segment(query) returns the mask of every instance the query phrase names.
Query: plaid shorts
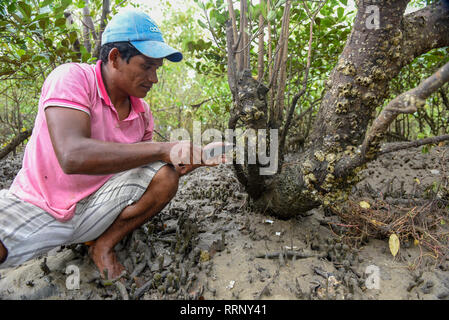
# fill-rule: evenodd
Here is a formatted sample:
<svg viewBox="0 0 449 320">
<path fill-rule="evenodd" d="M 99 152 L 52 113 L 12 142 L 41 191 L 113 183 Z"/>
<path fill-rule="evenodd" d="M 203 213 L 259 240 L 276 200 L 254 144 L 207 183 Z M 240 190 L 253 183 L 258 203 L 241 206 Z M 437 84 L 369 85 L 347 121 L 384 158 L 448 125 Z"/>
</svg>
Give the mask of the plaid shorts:
<svg viewBox="0 0 449 320">
<path fill-rule="evenodd" d="M 18 198 L 5 189 L 0 190 L 0 240 L 8 251 L 7 259 L 0 264 L 0 268 L 6 268 L 20 265 L 26 261 L 39 256 L 58 246 L 85 242 L 95 240 L 112 224 L 124 208 L 138 201 L 146 190 L 152 179 L 160 168 L 167 163 L 158 161 L 147 165 L 116 174 L 94 193 L 77 203 L 75 213 L 71 220 L 64 222 L 59 221 L 42 209 Z"/>
</svg>

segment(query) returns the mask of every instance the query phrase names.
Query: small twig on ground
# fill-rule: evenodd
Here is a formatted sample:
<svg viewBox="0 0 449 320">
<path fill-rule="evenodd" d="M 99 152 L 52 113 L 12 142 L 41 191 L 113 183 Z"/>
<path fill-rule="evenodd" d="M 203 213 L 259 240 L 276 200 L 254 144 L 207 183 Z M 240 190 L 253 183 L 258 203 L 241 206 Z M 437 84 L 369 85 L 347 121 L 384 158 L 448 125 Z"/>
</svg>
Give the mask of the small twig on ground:
<svg viewBox="0 0 449 320">
<path fill-rule="evenodd" d="M 153 279 L 151 279 L 139 288 L 137 289 L 136 290 L 133 296 L 133 299 L 136 300 L 140 298 L 146 291 L 153 286 Z"/>
<path fill-rule="evenodd" d="M 257 296 L 256 300 L 260 300 L 263 295 L 269 295 L 270 293 L 269 288 L 268 288 L 275 280 L 279 274 L 279 268 L 278 268 L 272 278 L 271 281 L 268 282 Z"/>
<path fill-rule="evenodd" d="M 129 300 L 129 298 L 127 290 L 125 286 L 122 282 L 118 281 L 117 281 L 114 283 L 119 292 L 122 297 L 123 300 Z"/>
<path fill-rule="evenodd" d="M 326 255 L 324 254 L 319 254 L 311 253 L 299 252 L 288 250 L 287 251 L 281 252 L 277 252 L 262 254 L 256 255 L 255 258 L 277 259 L 279 259 L 279 255 L 283 254 L 286 258 L 291 258 L 295 257 L 297 259 L 303 259 L 313 257 L 323 257 Z"/>
</svg>

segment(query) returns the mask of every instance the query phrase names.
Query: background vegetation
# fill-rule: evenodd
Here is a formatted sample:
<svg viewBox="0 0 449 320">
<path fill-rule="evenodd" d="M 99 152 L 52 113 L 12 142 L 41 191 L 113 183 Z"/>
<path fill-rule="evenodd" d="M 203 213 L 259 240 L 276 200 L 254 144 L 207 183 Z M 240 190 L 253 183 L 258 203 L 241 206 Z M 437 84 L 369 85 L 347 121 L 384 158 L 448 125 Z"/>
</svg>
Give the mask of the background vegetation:
<svg viewBox="0 0 449 320">
<path fill-rule="evenodd" d="M 150 13 L 154 5 L 162 10 L 162 20 L 158 21 L 167 42 L 181 50 L 185 57 L 182 63 L 166 63 L 159 75 L 159 82 L 146 97 L 157 120 L 155 139 L 162 140 L 170 135 L 170 130 L 181 126 L 190 127 L 193 120 L 201 121 L 203 128 L 213 127 L 222 130 L 227 127 L 231 102 L 231 96 L 226 78 L 226 46 L 225 23 L 228 18 L 227 3 L 222 0 L 196 0 L 189 3 L 187 10 L 182 10 L 165 1 L 149 6 L 131 1 L 111 0 L 44 0 L 5 1 L 0 0 L 0 145 L 4 148 L 22 132 L 32 129 L 37 109 L 41 86 L 45 78 L 56 66 L 68 62 L 95 63 L 100 35 L 107 21 L 118 11 L 127 6 L 140 7 Z M 335 65 L 350 31 L 354 16 L 354 6 L 345 0 L 329 0 L 314 19 L 311 65 L 306 87 L 306 92 L 298 103 L 287 143 L 291 150 L 297 149 L 308 134 L 319 104 L 328 75 Z M 412 115 L 400 115 L 391 126 L 388 137 L 389 141 L 405 141 L 446 134 L 449 123 L 449 94 L 447 84 L 429 98 L 425 108 Z M 285 104 L 289 106 L 302 81 L 307 62 L 310 21 L 304 6 L 300 1 L 292 5 L 285 91 L 286 100 Z M 391 98 L 414 87 L 449 60 L 448 48 L 432 51 L 414 60 L 392 83 L 390 93 Z M 272 42 L 267 44 L 265 50 L 274 50 L 279 39 L 284 0 L 273 1 L 269 13 L 265 1 L 248 1 L 249 9 L 250 34 L 257 34 L 259 14 L 271 22 Z M 408 6 L 420 8 L 426 5 L 427 1 L 414 1 Z M 251 50 L 252 63 L 257 64 L 257 46 Z M 264 61 L 267 66 L 274 62 Z"/>
</svg>

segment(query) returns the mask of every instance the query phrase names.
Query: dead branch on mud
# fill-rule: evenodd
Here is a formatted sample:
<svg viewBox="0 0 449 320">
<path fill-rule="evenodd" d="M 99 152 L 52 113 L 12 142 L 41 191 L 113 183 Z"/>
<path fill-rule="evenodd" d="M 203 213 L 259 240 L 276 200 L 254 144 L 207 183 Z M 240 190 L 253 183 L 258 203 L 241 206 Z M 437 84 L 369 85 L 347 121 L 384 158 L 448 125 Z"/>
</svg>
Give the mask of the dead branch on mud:
<svg viewBox="0 0 449 320">
<path fill-rule="evenodd" d="M 7 156 L 10 152 L 14 151 L 18 146 L 31 136 L 32 132 L 32 129 L 28 129 L 26 130 L 21 132 L 10 141 L 5 147 L 0 150 L 0 160 Z"/>
<path fill-rule="evenodd" d="M 413 141 L 396 143 L 392 143 L 387 146 L 384 147 L 380 150 L 379 155 L 380 155 L 401 150 L 411 148 L 413 148 L 428 144 L 437 144 L 444 141 L 449 140 L 449 135 L 447 134 L 435 137 L 431 137 Z"/>
</svg>

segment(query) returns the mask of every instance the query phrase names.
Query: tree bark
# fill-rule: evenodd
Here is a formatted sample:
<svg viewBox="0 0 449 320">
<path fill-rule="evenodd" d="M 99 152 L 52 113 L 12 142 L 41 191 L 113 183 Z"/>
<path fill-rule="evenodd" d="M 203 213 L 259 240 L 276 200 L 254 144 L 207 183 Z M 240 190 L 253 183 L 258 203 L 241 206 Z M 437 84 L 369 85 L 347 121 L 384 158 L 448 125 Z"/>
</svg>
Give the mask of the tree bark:
<svg viewBox="0 0 449 320">
<path fill-rule="evenodd" d="M 83 0 L 85 1 L 85 5 L 83 9 L 83 43 L 87 51 L 90 53 L 92 52 L 92 47 L 90 39 L 90 34 L 92 34 L 93 39 L 96 44 L 97 38 L 97 36 L 92 18 L 90 15 L 89 2 L 89 0 Z"/>
<path fill-rule="evenodd" d="M 80 47 L 80 43 L 78 39 L 75 39 L 74 44 L 73 42 L 73 47 L 74 51 L 78 53 L 77 55 L 80 59 L 81 58 Z M 71 25 L 74 23 L 73 17 L 71 12 L 64 12 L 64 15 L 68 23 Z"/>
<path fill-rule="evenodd" d="M 93 56 L 99 59 L 101 44 L 101 42 L 102 34 L 106 26 L 107 22 L 107 16 L 109 15 L 110 11 L 110 1 L 108 0 L 103 0 L 102 11 L 100 26 L 100 29 L 98 34 L 98 38 L 96 41 L 95 50 L 94 48 Z"/>
<path fill-rule="evenodd" d="M 263 81 L 264 69 L 264 54 L 265 56 L 264 49 L 264 31 L 263 33 L 264 27 L 264 19 L 262 14 L 260 14 L 259 17 L 259 28 L 260 32 L 258 42 L 258 73 L 257 71 L 258 76 L 257 78 L 259 82 Z M 261 4 L 262 2 L 264 0 L 261 0 Z"/>
</svg>

